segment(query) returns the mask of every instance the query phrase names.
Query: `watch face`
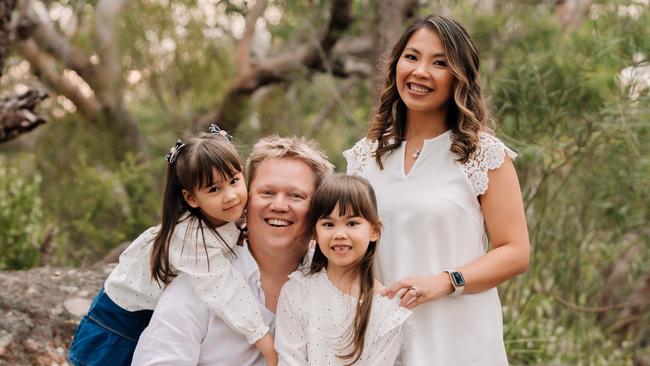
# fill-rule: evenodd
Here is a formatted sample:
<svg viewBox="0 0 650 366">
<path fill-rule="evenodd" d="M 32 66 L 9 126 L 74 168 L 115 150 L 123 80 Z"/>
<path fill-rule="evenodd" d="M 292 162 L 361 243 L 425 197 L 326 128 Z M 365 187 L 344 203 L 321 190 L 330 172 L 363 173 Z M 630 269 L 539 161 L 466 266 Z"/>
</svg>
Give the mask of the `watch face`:
<svg viewBox="0 0 650 366">
<path fill-rule="evenodd" d="M 465 283 L 462 274 L 459 272 L 451 272 L 450 274 L 455 286 L 464 286 Z"/>
</svg>

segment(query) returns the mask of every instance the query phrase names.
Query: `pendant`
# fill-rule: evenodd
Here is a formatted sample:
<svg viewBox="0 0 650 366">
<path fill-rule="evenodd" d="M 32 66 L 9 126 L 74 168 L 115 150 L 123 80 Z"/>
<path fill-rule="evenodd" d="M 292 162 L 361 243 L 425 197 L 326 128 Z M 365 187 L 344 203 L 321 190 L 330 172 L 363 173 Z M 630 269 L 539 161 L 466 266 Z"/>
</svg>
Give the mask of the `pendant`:
<svg viewBox="0 0 650 366">
<path fill-rule="evenodd" d="M 421 150 L 416 150 L 412 155 L 413 159 L 417 159 L 419 157 L 420 151 Z"/>
</svg>

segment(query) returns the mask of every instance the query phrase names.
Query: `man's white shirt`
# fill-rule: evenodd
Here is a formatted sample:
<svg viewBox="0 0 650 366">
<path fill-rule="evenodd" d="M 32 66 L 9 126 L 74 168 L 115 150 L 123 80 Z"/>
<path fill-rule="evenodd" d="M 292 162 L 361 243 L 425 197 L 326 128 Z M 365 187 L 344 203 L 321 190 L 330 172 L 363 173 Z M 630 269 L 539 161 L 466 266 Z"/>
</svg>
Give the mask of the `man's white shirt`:
<svg viewBox="0 0 650 366">
<path fill-rule="evenodd" d="M 149 325 L 141 335 L 133 357 L 132 365 L 197 365 L 226 366 L 236 365 L 247 366 L 265 366 L 265 360 L 256 347 L 248 343 L 244 337 L 227 326 L 225 322 L 215 315 L 193 291 L 185 274 L 180 274 L 164 291 L 156 307 Z M 251 255 L 246 244 L 234 248 L 237 257 L 231 263 L 238 270 L 255 294 L 264 321 L 273 333 L 274 327 L 275 315 L 265 307 L 265 298 L 261 286 L 259 267 Z"/>
</svg>

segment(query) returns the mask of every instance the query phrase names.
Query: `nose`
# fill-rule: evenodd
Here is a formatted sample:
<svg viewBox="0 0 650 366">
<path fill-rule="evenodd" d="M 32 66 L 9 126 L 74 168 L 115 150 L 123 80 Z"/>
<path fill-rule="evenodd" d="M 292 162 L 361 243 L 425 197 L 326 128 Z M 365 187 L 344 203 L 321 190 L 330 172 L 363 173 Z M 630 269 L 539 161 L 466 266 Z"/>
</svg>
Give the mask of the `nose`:
<svg viewBox="0 0 650 366">
<path fill-rule="evenodd" d="M 229 188 L 227 188 L 225 192 L 224 198 L 224 202 L 226 203 L 230 203 L 235 201 L 237 198 L 237 196 L 234 190 Z"/>
<path fill-rule="evenodd" d="M 418 62 L 415 68 L 412 73 L 415 76 L 421 78 L 426 78 L 429 74 L 427 68 L 427 64 L 424 62 Z"/>
<path fill-rule="evenodd" d="M 340 227 L 336 226 L 335 229 L 333 237 L 333 239 L 346 239 L 347 237 L 347 233 L 345 229 L 345 228 Z"/>
<path fill-rule="evenodd" d="M 274 196 L 269 206 L 269 207 L 272 211 L 279 212 L 287 212 L 288 210 L 288 206 L 287 201 L 285 195 L 281 194 L 276 194 L 278 195 Z"/>
</svg>

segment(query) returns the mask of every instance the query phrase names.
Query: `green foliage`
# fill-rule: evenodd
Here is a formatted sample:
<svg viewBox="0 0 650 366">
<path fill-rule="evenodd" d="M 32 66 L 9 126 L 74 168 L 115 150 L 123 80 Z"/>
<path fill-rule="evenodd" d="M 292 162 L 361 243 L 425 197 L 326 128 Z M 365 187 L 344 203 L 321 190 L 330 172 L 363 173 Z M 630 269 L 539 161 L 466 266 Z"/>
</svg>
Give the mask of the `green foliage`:
<svg viewBox="0 0 650 366">
<path fill-rule="evenodd" d="M 28 268 L 38 265 L 40 256 L 40 249 L 44 236 L 45 230 L 44 216 L 42 208 L 42 201 L 39 195 L 39 187 L 41 183 L 41 176 L 33 171 L 33 161 L 27 156 L 22 154 L 11 158 L 0 156 L 0 229 L 0 270 L 15 270 Z"/>
</svg>

